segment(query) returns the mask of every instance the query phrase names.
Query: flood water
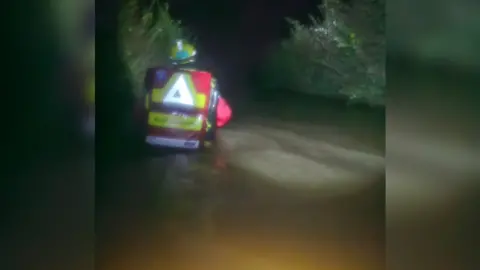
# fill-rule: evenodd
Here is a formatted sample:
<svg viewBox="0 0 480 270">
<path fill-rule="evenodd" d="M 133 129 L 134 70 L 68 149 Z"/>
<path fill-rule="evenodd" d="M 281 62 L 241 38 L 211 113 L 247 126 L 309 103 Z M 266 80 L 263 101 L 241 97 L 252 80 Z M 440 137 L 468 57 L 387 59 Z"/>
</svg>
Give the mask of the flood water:
<svg viewBox="0 0 480 270">
<path fill-rule="evenodd" d="M 108 173 L 105 180 L 112 187 L 102 208 L 97 210 L 97 254 L 100 269 L 250 269 L 296 269 L 383 269 L 385 260 L 384 247 L 385 186 L 383 156 L 383 130 L 382 112 L 366 109 L 355 109 L 303 99 L 302 106 L 288 101 L 282 105 L 276 101 L 257 103 L 239 113 L 232 123 L 220 132 L 219 143 L 216 148 L 204 153 L 162 153 L 145 155 L 119 165 Z"/>
</svg>

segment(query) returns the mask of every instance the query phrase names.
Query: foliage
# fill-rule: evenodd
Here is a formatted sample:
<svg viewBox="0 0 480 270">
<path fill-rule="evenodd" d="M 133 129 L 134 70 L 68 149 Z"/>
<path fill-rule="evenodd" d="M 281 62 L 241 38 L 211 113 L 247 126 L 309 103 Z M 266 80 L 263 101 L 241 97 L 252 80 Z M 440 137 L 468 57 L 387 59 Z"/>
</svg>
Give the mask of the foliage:
<svg viewBox="0 0 480 270">
<path fill-rule="evenodd" d="M 470 68 L 480 68 L 480 55 L 477 48 L 480 43 L 480 35 L 478 35 L 478 27 L 480 20 L 478 13 L 479 1 L 448 1 L 444 0 L 436 1 L 434 6 L 428 1 L 421 2 L 410 0 L 404 0 L 388 4 L 389 14 L 389 32 L 396 35 L 388 35 L 388 50 L 393 55 L 398 54 L 416 59 L 418 61 L 433 64 L 447 65 L 451 68 L 455 67 Z"/>
<path fill-rule="evenodd" d="M 327 0 L 325 5 L 319 7 L 325 20 L 310 15 L 311 25 L 304 25 L 294 19 L 287 19 L 291 26 L 291 35 L 289 39 L 285 40 L 275 49 L 268 59 L 264 69 L 266 75 L 264 81 L 269 88 L 284 88 L 333 97 L 345 97 L 354 102 L 365 102 L 370 104 L 384 105 L 385 79 L 385 0 L 357 0 L 353 6 L 346 6 L 335 0 Z"/>
<path fill-rule="evenodd" d="M 141 95 L 141 91 L 146 70 L 150 67 L 168 63 L 170 48 L 176 38 L 186 38 L 186 34 L 181 22 L 172 18 L 169 12 L 168 5 L 161 5 L 156 1 L 147 9 L 141 9 L 138 0 L 127 0 L 122 8 L 120 15 L 120 34 L 122 58 L 126 65 L 129 73 L 129 79 L 132 84 L 134 93 L 137 97 Z"/>
</svg>

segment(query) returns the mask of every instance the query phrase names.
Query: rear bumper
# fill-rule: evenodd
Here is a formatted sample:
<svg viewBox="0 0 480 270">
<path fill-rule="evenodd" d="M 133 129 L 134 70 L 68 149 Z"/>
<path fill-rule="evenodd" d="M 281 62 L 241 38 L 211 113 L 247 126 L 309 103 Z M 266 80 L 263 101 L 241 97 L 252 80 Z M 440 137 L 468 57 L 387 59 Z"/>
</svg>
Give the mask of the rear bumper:
<svg viewBox="0 0 480 270">
<path fill-rule="evenodd" d="M 149 114 L 149 120 L 147 123 L 147 127 L 145 141 L 148 145 L 155 147 L 185 149 L 194 150 L 202 148 L 205 139 L 206 117 L 200 114 L 196 115 L 187 115 L 175 113 L 169 114 L 167 113 L 151 112 Z M 173 123 L 185 121 L 188 118 L 193 121 L 186 126 L 177 125 L 173 125 Z M 153 121 L 155 117 L 159 118 L 163 123 L 159 123 Z"/>
<path fill-rule="evenodd" d="M 182 149 L 199 149 L 200 147 L 200 140 L 194 139 L 177 139 L 159 136 L 147 136 L 146 139 L 146 143 L 152 146 L 161 147 L 181 148 Z"/>
</svg>

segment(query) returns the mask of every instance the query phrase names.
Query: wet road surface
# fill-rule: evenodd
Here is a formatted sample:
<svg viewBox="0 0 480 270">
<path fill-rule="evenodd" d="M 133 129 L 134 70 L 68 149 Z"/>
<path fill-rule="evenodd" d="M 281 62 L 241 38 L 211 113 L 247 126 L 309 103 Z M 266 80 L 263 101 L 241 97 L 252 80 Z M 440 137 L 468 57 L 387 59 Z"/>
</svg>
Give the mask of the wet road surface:
<svg viewBox="0 0 480 270">
<path fill-rule="evenodd" d="M 105 176 L 109 186 L 115 186 L 108 195 L 107 203 L 97 210 L 97 256 L 101 269 L 240 269 L 299 269 L 384 269 L 384 203 L 385 189 L 383 147 L 384 128 L 381 113 L 361 109 L 349 111 L 337 105 L 303 102 L 302 108 L 274 103 L 265 105 L 256 111 L 254 106 L 221 131 L 218 146 L 207 153 L 148 155 L 120 165 Z"/>
<path fill-rule="evenodd" d="M 385 130 L 381 113 L 364 109 L 355 110 L 304 99 L 301 106 L 284 104 L 268 107 L 235 108 L 238 116 L 220 135 L 220 145 L 210 154 L 142 156 L 127 162 L 117 162 L 108 172 L 101 172 L 102 162 L 97 159 L 97 172 L 94 157 L 65 159 L 61 162 L 39 162 L 33 173 L 6 180 L 14 187 L 7 190 L 7 198 L 15 207 L 7 207 L 3 213 L 9 219 L 1 224 L 5 229 L 0 237 L 2 244 L 8 247 L 2 258 L 8 269 L 136 269 L 383 269 L 386 256 L 391 269 L 425 270 L 478 269 L 478 211 L 479 207 L 477 158 L 469 145 L 434 141 L 430 138 L 401 133 L 398 124 L 390 126 L 388 182 L 384 185 L 384 175 L 378 171 L 383 161 Z M 104 190 L 95 189 L 95 182 L 103 184 Z M 385 255 L 385 228 L 388 241 Z M 403 121 L 411 124 L 413 116 Z M 399 124 L 402 119 L 389 119 Z M 385 219 L 385 194 L 387 199 Z"/>
</svg>

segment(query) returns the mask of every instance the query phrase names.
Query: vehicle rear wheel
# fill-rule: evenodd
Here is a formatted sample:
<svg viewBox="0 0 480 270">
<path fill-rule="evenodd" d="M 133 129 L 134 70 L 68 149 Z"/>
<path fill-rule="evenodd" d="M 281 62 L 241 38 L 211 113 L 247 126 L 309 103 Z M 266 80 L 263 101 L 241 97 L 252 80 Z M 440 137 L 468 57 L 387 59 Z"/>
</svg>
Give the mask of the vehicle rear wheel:
<svg viewBox="0 0 480 270">
<path fill-rule="evenodd" d="M 214 144 L 216 140 L 217 134 L 217 110 L 216 110 L 218 102 L 218 97 L 217 99 L 216 94 L 212 101 L 213 106 L 210 106 L 208 115 L 207 117 L 208 125 L 203 144 L 204 148 L 211 148 Z"/>
<path fill-rule="evenodd" d="M 207 149 L 208 148 L 215 143 L 216 139 L 217 131 L 216 114 L 212 113 L 212 115 L 209 114 L 208 121 L 209 125 L 208 130 L 207 129 L 205 136 L 204 145 Z"/>
</svg>

